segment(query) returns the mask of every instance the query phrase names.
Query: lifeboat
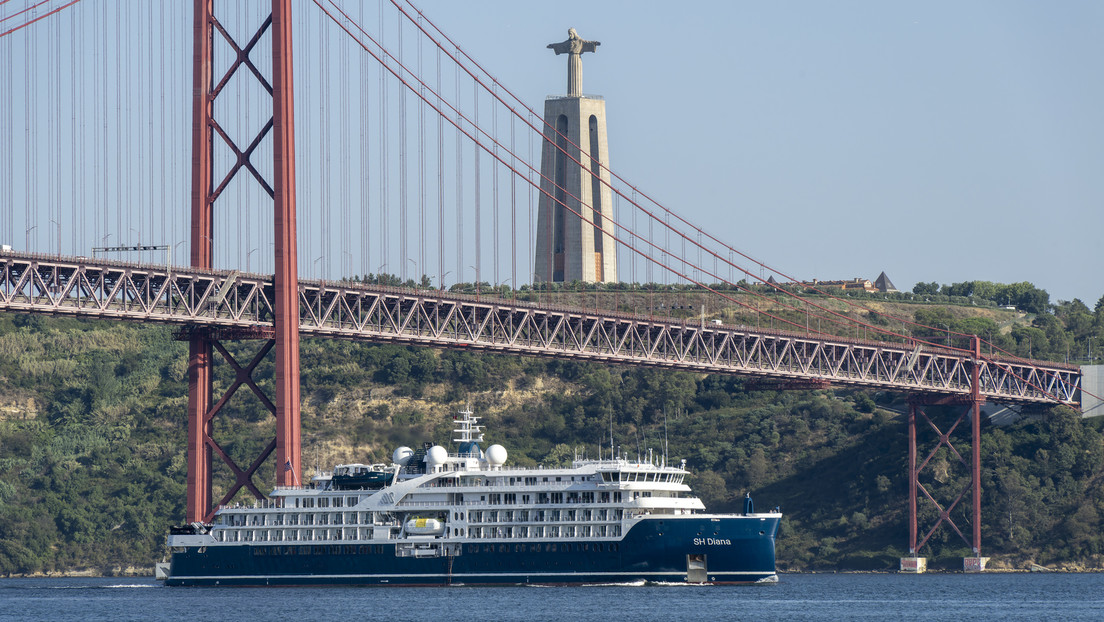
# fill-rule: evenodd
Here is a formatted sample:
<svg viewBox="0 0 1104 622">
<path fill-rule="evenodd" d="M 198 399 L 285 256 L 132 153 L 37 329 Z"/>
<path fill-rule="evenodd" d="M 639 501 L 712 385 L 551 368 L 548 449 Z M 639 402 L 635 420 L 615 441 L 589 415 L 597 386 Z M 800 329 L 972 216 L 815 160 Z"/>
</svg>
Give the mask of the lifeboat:
<svg viewBox="0 0 1104 622">
<path fill-rule="evenodd" d="M 430 518 L 416 517 L 406 521 L 404 528 L 405 533 L 409 536 L 433 536 L 442 535 L 445 531 L 445 527 L 444 522 L 435 518 Z"/>
</svg>

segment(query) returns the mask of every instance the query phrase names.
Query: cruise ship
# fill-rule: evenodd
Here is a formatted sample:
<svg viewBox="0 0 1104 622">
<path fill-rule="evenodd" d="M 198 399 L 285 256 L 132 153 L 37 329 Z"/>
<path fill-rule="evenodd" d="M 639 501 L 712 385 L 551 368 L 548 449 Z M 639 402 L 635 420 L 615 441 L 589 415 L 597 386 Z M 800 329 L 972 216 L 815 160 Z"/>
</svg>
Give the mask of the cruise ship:
<svg viewBox="0 0 1104 622">
<path fill-rule="evenodd" d="M 781 515 L 778 511 L 755 513 L 749 496 L 741 514 L 711 514 L 690 491 L 685 461 L 674 467 L 663 458 L 632 461 L 612 454 L 609 458 L 575 460 L 570 468 L 528 468 L 507 466 L 507 450 L 497 443 L 482 450 L 483 428 L 469 410 L 455 416 L 456 451 L 428 443 L 419 449 L 397 448 L 391 465 L 339 464 L 332 473 L 318 473 L 306 487 L 277 487 L 266 501 L 218 508 L 211 524 L 196 523 L 172 529 L 167 541 L 171 554 L 165 581 L 173 586 L 570 584 L 651 582 L 662 583 L 746 583 L 775 581 L 775 539 Z"/>
</svg>

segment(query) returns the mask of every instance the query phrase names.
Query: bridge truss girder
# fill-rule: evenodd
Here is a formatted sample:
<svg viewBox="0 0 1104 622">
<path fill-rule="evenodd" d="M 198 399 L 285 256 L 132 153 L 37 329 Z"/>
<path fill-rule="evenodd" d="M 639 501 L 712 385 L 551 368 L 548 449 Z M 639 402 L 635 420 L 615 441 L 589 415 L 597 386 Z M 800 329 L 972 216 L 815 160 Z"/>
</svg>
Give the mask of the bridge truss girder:
<svg viewBox="0 0 1104 622">
<path fill-rule="evenodd" d="M 759 381 L 814 386 L 832 385 L 900 392 L 928 397 L 969 396 L 976 366 L 981 400 L 1017 405 L 1080 404 L 1080 369 L 1063 364 L 994 357 L 973 358 L 972 353 L 923 345 L 856 340 L 737 326 L 707 325 L 603 311 L 597 312 L 436 291 L 341 283 L 300 281 L 299 286 L 299 332 L 306 336 L 563 358 L 743 376 Z M 145 266 L 100 260 L 95 262 L 36 255 L 0 255 L 0 310 L 119 319 L 252 333 L 274 329 L 274 287 L 272 277 L 238 272 Z"/>
</svg>

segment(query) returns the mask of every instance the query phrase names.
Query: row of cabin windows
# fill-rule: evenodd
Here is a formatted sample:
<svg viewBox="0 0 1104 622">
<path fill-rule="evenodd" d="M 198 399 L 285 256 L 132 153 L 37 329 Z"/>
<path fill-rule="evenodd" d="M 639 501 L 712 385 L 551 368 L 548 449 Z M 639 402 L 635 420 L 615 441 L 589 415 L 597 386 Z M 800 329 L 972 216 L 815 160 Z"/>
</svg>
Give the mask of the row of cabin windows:
<svg viewBox="0 0 1104 622">
<path fill-rule="evenodd" d="M 372 528 L 362 528 L 294 529 L 278 530 L 226 529 L 215 532 L 215 540 L 221 542 L 256 542 L 279 541 L 329 541 L 352 540 L 368 540 L 377 539 Z"/>
<path fill-rule="evenodd" d="M 454 478 L 444 478 L 436 480 L 436 484 L 432 483 L 428 485 L 449 486 L 491 486 L 506 485 L 515 486 L 519 485 L 526 486 L 536 486 L 543 483 L 560 482 L 580 482 L 597 481 L 597 476 L 549 476 L 537 477 L 482 477 L 478 478 L 464 477 L 458 481 Z"/>
<path fill-rule="evenodd" d="M 453 528 L 453 536 L 491 539 L 534 538 L 613 537 L 621 536 L 621 525 L 616 523 L 591 525 L 537 525 L 490 527 Z M 345 540 L 371 540 L 375 534 L 372 529 L 334 529 L 301 529 L 279 530 L 226 529 L 217 531 L 214 536 L 220 542 L 340 541 Z"/>
<path fill-rule="evenodd" d="M 511 477 L 489 478 L 488 481 L 495 480 L 502 484 L 515 485 L 538 485 L 538 479 L 540 483 L 557 482 L 564 482 L 589 481 L 594 478 L 591 476 L 545 476 L 543 477 Z"/>
<path fill-rule="evenodd" d="M 565 521 L 620 520 L 622 516 L 622 509 L 611 509 L 598 508 L 600 509 L 530 510 L 483 511 L 473 511 L 469 512 L 470 523 L 523 522 L 552 522 Z"/>
<path fill-rule="evenodd" d="M 223 514 L 220 519 L 221 524 L 229 526 L 295 526 L 372 524 L 371 512 L 334 512 L 312 513 L 272 512 L 244 514 L 232 513 Z M 536 504 L 555 504 L 594 503 L 597 498 L 598 503 L 621 502 L 623 497 L 621 491 L 596 493 L 589 492 L 549 493 L 536 494 Z M 513 505 L 518 503 L 518 496 L 511 494 L 495 494 L 487 495 L 486 502 L 491 505 Z M 522 505 L 532 504 L 532 496 L 523 494 L 519 497 Z M 532 515 L 545 516 L 545 511 L 533 510 Z M 636 496 L 651 496 L 651 492 L 643 491 Z M 560 510 L 550 510 L 552 516 L 559 516 Z M 575 516 L 575 510 L 567 510 L 571 515 Z M 533 520 L 561 520 L 557 518 L 542 519 Z M 589 516 L 591 510 L 582 510 Z M 524 511 L 517 511 L 523 515 L 529 515 Z M 479 515 L 478 511 L 473 513 L 473 517 Z M 617 510 L 619 518 L 621 510 Z"/>
<path fill-rule="evenodd" d="M 672 473 L 636 472 L 601 472 L 601 477 L 603 482 L 665 482 L 682 483 L 684 475 Z M 293 508 L 304 508 L 353 507 L 361 500 L 359 496 L 334 497 L 326 496 L 317 497 L 291 497 Z M 589 477 L 548 476 L 540 478 L 532 477 L 488 478 L 483 485 L 504 484 L 508 481 L 509 485 L 537 485 L 539 478 L 542 482 L 557 481 L 588 481 Z M 575 502 L 592 503 L 595 492 L 568 492 L 568 503 Z M 492 503 L 516 503 L 516 493 L 498 493 L 490 495 Z M 538 503 L 563 503 L 554 498 L 562 497 L 564 493 L 538 493 Z M 599 502 L 609 502 L 609 492 L 602 492 Z M 436 482 L 437 486 L 455 486 L 457 482 L 447 482 Z M 530 495 L 523 495 L 522 503 L 529 503 L 528 499 Z M 476 485 L 476 482 L 464 482 L 464 485 Z M 546 499 L 551 495 L 554 499 L 541 501 L 541 497 Z"/>
<path fill-rule="evenodd" d="M 296 556 L 319 555 L 364 555 L 394 553 L 391 549 L 382 545 L 329 545 L 325 546 L 293 546 L 271 547 L 254 547 L 251 552 L 255 556 Z"/>
<path fill-rule="evenodd" d="M 272 513 L 245 515 L 241 514 L 227 514 L 221 516 L 221 524 L 229 526 L 299 526 L 357 524 L 371 524 L 371 514 L 367 512 L 332 512 L 328 513 L 306 513 L 302 514 L 290 513 Z"/>
<path fill-rule="evenodd" d="M 611 492 L 607 491 L 598 492 L 590 491 L 570 491 L 568 492 L 542 492 L 535 495 L 525 494 L 520 494 L 520 504 L 525 505 L 532 504 L 535 497 L 535 504 L 547 504 L 600 503 L 621 502 L 623 497 L 620 491 Z M 492 493 L 485 496 L 486 502 L 490 505 L 513 505 L 518 503 L 519 495 L 512 493 Z M 485 499 L 481 495 L 481 500 Z"/>
<path fill-rule="evenodd" d="M 293 497 L 293 507 L 298 508 L 312 508 L 316 507 L 320 508 L 335 507 L 353 507 L 358 504 L 360 500 L 360 496 L 336 497 L 321 496 L 319 497 Z"/>
<path fill-rule="evenodd" d="M 617 537 L 621 535 L 621 524 L 599 524 L 597 525 L 562 525 L 540 526 L 527 525 L 492 527 L 470 527 L 467 534 L 473 538 L 498 539 L 525 538 L 563 538 L 586 537 Z"/>
<path fill-rule="evenodd" d="M 677 498 L 680 494 L 669 491 L 616 491 L 612 492 L 569 492 L 537 493 L 536 498 L 536 505 L 551 504 L 559 505 L 580 503 L 585 504 L 600 503 L 620 503 L 626 499 L 631 500 L 641 497 L 670 497 Z M 512 505 L 517 503 L 517 496 L 512 494 L 493 493 L 488 495 L 480 495 L 480 501 L 489 505 Z M 521 505 L 532 505 L 533 496 L 526 494 L 520 495 Z M 463 495 L 458 495 L 454 498 L 456 503 L 463 503 Z M 405 502 L 401 505 L 416 505 L 416 502 Z"/>
</svg>

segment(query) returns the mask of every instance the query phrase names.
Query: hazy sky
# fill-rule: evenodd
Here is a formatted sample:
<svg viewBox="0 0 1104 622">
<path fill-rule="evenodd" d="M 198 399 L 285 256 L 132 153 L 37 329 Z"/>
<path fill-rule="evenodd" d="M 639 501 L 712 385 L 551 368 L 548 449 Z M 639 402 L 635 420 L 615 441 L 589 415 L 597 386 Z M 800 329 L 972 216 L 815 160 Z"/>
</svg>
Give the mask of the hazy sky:
<svg viewBox="0 0 1104 622">
<path fill-rule="evenodd" d="M 1091 307 L 1104 293 L 1102 242 L 1104 234 L 1104 94 L 1100 65 L 1104 55 L 1104 3 L 1094 1 L 1053 3 L 992 1 L 899 3 L 889 2 L 600 2 L 567 0 L 552 2 L 421 0 L 417 6 L 502 82 L 539 111 L 544 96 L 566 92 L 566 62 L 544 46 L 565 39 L 568 27 L 602 44 L 596 54 L 584 56 L 584 91 L 606 98 L 612 168 L 674 209 L 749 254 L 803 279 L 874 278 L 883 269 L 902 290 L 919 281 L 1030 281 L 1050 292 L 1053 300 L 1081 298 Z"/>
<path fill-rule="evenodd" d="M 1104 230 L 1104 92 L 1099 65 L 1104 56 L 1104 4 L 1098 0 L 1052 3 L 972 0 L 968 2 L 631 2 L 563 0 L 559 2 L 419 0 L 424 13 L 513 93 L 540 112 L 545 97 L 566 92 L 566 60 L 544 46 L 566 39 L 568 27 L 603 45 L 583 59 L 583 91 L 606 98 L 612 170 L 663 204 L 740 250 L 798 279 L 875 278 L 883 269 L 901 290 L 919 281 L 1030 281 L 1050 292 L 1053 301 L 1078 297 L 1091 306 L 1104 294 L 1100 240 Z M 138 242 L 171 245 L 177 262 L 187 261 L 190 166 L 192 16 L 190 3 L 86 0 L 0 42 L 0 207 L 0 242 L 45 252 L 88 255 L 92 246 Z M 301 274 L 315 279 L 381 271 L 431 274 L 437 281 L 475 280 L 525 283 L 532 259 L 531 192 L 520 184 L 514 249 L 507 216 L 489 217 L 490 190 L 483 190 L 482 243 L 473 232 L 471 184 L 442 183 L 443 193 L 461 196 L 461 209 L 447 195 L 438 209 L 435 183 L 422 184 L 415 160 L 407 160 L 410 194 L 399 200 L 398 113 L 383 117 L 381 101 L 396 105 L 400 87 L 381 88 L 380 68 L 306 0 L 295 2 L 297 158 Z M 251 224 L 271 208 L 257 185 L 247 178 L 227 187 L 228 206 L 216 212 L 216 267 L 269 270 L 272 233 Z M 217 101 L 223 124 L 260 125 L 269 116 L 267 95 Z M 400 234 L 395 204 L 407 200 L 412 232 L 421 196 L 428 199 L 427 234 Z M 264 4 L 221 3 L 223 24 L 263 19 Z M 368 29 L 380 29 L 376 2 L 344 0 Z M 408 109 L 406 140 L 418 140 L 417 108 Z M 445 170 L 454 162 L 451 127 L 444 126 Z M 429 119 L 430 181 L 439 144 Z M 228 47 L 216 36 L 218 63 L 229 64 Z M 262 169 L 272 165 L 265 141 L 256 160 Z M 2 16 L 30 5 L 25 0 L 0 6 Z M 474 170 L 466 145 L 464 175 Z M 621 253 L 621 275 L 628 280 L 626 253 Z M 386 124 L 391 145 L 377 140 Z M 482 177 L 492 169 L 483 154 Z"/>
</svg>

